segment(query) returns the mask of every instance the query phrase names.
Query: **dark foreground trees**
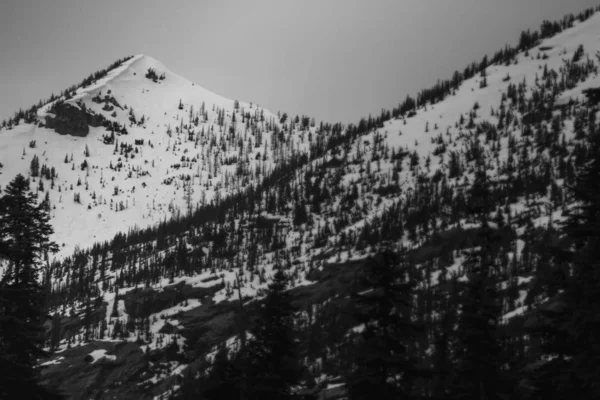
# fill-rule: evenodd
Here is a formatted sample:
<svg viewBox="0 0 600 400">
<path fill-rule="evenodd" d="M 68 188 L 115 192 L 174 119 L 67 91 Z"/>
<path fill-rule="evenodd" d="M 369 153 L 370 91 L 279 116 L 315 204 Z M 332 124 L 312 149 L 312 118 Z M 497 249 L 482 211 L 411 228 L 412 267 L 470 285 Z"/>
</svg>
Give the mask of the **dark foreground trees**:
<svg viewBox="0 0 600 400">
<path fill-rule="evenodd" d="M 567 262 L 571 267 L 571 273 L 564 277 L 562 287 L 558 294 L 546 304 L 538 309 L 527 328 L 530 335 L 536 341 L 537 345 L 526 368 L 526 378 L 521 383 L 521 391 L 523 399 L 600 398 L 600 381 L 598 377 L 598 368 L 600 362 L 600 140 L 597 133 L 592 136 L 589 161 L 578 175 L 573 190 L 575 206 L 570 212 L 563 231 L 568 244 L 567 248 L 553 247 L 554 263 Z"/>
<path fill-rule="evenodd" d="M 366 288 L 363 292 L 354 294 L 355 315 L 361 330 L 351 345 L 354 355 L 351 359 L 349 370 L 345 378 L 348 397 L 350 400 L 375 399 L 406 399 L 415 398 L 415 382 L 423 373 L 417 366 L 417 361 L 410 350 L 423 327 L 411 320 L 412 298 L 414 283 L 409 281 L 405 262 L 403 256 L 387 251 L 369 260 L 363 273 L 358 280 L 359 287 Z"/>
<path fill-rule="evenodd" d="M 292 306 L 290 294 L 286 292 L 287 278 L 282 269 L 277 269 L 272 282 L 268 287 L 266 297 L 258 313 L 258 317 L 251 332 L 252 337 L 236 352 L 222 346 L 217 352 L 210 366 L 199 372 L 199 377 L 189 376 L 182 388 L 181 399 L 235 399 L 258 400 L 266 399 L 281 400 L 296 398 L 292 388 L 300 382 L 302 372 L 293 317 L 296 309 Z"/>
<path fill-rule="evenodd" d="M 33 194 L 29 192 L 29 182 L 21 175 L 17 175 L 11 183 L 6 187 L 4 196 L 0 197 L 0 263 L 3 267 L 4 272 L 0 280 L 0 398 L 13 398 L 17 393 L 20 398 L 35 399 L 51 399 L 57 396 L 38 384 L 39 373 L 36 366 L 40 357 L 46 355 L 42 348 L 44 339 L 43 332 L 45 292 L 38 282 L 40 275 L 40 266 L 49 253 L 57 249 L 56 245 L 48 239 L 53 231 L 49 223 L 48 204 L 44 202 L 38 205 Z"/>
<path fill-rule="evenodd" d="M 495 243 L 499 239 L 497 231 L 489 223 L 489 214 L 493 207 L 490 184 L 485 169 L 479 168 L 475 177 L 468 206 L 470 211 L 477 219 L 479 226 L 478 236 L 479 246 L 470 253 L 463 264 L 466 272 L 466 281 L 459 299 L 460 314 L 457 322 L 455 359 L 456 367 L 453 371 L 449 390 L 451 399 L 484 399 L 489 400 L 502 399 L 507 387 L 502 385 L 501 362 L 503 358 L 499 341 L 498 327 L 501 314 L 501 305 L 497 291 L 495 277 L 499 270 L 495 253 Z"/>
<path fill-rule="evenodd" d="M 269 285 L 267 295 L 255 328 L 252 332 L 253 338 L 248 343 L 244 362 L 246 366 L 248 396 L 246 398 L 250 400 L 267 398 L 274 399 L 287 399 L 291 397 L 292 387 L 298 383 L 301 377 L 301 373 L 297 339 L 294 326 L 294 315 L 295 309 L 292 305 L 291 296 L 286 290 L 287 284 L 287 277 L 280 268 L 274 275 L 273 282 Z"/>
</svg>

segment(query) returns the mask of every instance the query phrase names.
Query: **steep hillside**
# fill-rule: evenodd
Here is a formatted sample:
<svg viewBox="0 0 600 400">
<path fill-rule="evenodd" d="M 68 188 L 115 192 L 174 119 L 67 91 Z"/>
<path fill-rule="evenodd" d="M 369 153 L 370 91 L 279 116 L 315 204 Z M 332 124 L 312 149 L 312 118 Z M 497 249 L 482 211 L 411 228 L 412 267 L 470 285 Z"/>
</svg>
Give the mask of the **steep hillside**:
<svg viewBox="0 0 600 400">
<path fill-rule="evenodd" d="M 572 212 L 577 175 L 593 159 L 596 147 L 600 53 L 600 15 L 590 10 L 555 23 L 545 22 L 539 32 L 524 32 L 517 48 L 507 47 L 490 59 L 486 58 L 393 109 L 348 126 L 313 123 L 308 117 L 296 118 L 272 114 L 253 105 L 226 100 L 182 79 L 149 57 L 135 56 L 108 72 L 105 77 L 38 108 L 34 119 L 0 131 L 4 183 L 18 172 L 37 170 L 31 165 L 34 154 L 46 168 L 33 179 L 40 195 L 50 196 L 57 241 L 66 244 L 46 275 L 53 319 L 47 323 L 48 348 L 55 353 L 42 364 L 45 381 L 62 389 L 71 398 L 162 398 L 187 392 L 221 343 L 236 350 L 241 332 L 252 331 L 266 289 L 276 269 L 284 270 L 290 282 L 305 373 L 303 387 L 333 399 L 343 397 L 340 378 L 348 366 L 347 346 L 365 327 L 349 310 L 356 295 L 369 289 L 356 279 L 382 250 L 406 251 L 407 275 L 415 285 L 412 319 L 427 327 L 408 350 L 424 369 L 437 362 L 439 335 L 451 332 L 465 288 L 474 275 L 473 257 L 484 252 L 499 299 L 498 329 L 502 337 L 503 367 L 518 375 L 531 363 L 538 345 L 524 329 L 534 324 L 534 311 L 559 305 L 573 265 L 556 259 L 550 245 L 569 247 L 559 224 Z M 424 396 L 432 396 L 432 385 L 421 380 L 414 385 Z M 453 342 L 448 345 L 449 359 L 458 354 Z M 481 235 L 494 233 L 490 244 Z"/>
<path fill-rule="evenodd" d="M 117 233 L 136 226 L 141 228 L 188 213 L 199 204 L 207 204 L 219 197 L 226 197 L 267 176 L 281 157 L 288 157 L 288 153 L 306 151 L 306 145 L 300 142 L 300 131 L 309 130 L 310 121 L 296 131 L 288 131 L 285 145 L 273 146 L 273 140 L 285 127 L 285 120 L 255 105 L 227 99 L 208 91 L 168 70 L 164 65 L 148 56 L 137 55 L 108 70 L 104 76 L 72 89 L 21 118 L 14 127 L 12 121 L 0 130 L 0 158 L 5 166 L 0 182 L 2 187 L 18 173 L 30 174 L 33 186 L 41 196 L 49 196 L 55 230 L 54 239 L 63 247 L 59 257 L 70 254 L 76 246 L 85 247 L 111 238 Z"/>
</svg>

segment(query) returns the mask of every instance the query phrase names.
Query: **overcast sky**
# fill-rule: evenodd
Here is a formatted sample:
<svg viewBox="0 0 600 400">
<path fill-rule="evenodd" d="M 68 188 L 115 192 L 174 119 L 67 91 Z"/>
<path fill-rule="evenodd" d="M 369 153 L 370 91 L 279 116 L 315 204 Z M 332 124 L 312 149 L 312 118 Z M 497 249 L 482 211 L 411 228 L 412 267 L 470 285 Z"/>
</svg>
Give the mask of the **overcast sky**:
<svg viewBox="0 0 600 400">
<path fill-rule="evenodd" d="M 438 78 L 449 78 L 453 71 L 496 51 L 507 43 L 515 45 L 521 31 L 528 28 L 537 29 L 544 19 L 554 20 L 598 4 L 600 0 L 253 0 L 204 0 L 174 1 L 136 0 L 0 0 L 0 120 L 9 116 L 20 107 L 26 107 L 79 81 L 121 57 L 142 53 L 158 59 L 173 71 L 204 87 L 229 98 L 255 102 L 269 110 L 314 116 L 317 120 L 355 122 L 362 116 L 379 113 L 382 108 L 392 108 L 407 95 L 434 84 Z"/>
</svg>

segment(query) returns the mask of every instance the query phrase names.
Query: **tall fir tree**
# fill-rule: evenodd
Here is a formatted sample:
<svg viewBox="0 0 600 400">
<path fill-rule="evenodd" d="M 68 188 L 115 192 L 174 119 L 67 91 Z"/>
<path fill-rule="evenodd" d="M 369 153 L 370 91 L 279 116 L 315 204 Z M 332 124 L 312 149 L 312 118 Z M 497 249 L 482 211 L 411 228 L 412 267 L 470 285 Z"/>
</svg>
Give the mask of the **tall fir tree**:
<svg viewBox="0 0 600 400">
<path fill-rule="evenodd" d="M 491 400 L 500 398 L 500 349 L 497 336 L 497 326 L 499 318 L 500 308 L 498 304 L 498 297 L 488 272 L 482 271 L 477 265 L 468 276 L 468 281 L 462 294 L 460 304 L 460 315 L 458 320 L 456 366 L 450 392 L 452 399 L 482 399 Z"/>
<path fill-rule="evenodd" d="M 594 131 L 590 138 L 589 159 L 577 175 L 572 191 L 575 203 L 564 226 L 564 232 L 573 243 L 567 257 L 572 261 L 572 273 L 565 291 L 565 305 L 563 318 L 555 318 L 556 326 L 561 327 L 560 332 L 568 334 L 568 339 L 562 341 L 567 346 L 571 346 L 572 357 L 568 357 L 569 368 L 564 372 L 568 377 L 563 376 L 563 381 L 570 381 L 576 388 L 574 394 L 580 398 L 600 398 L 600 384 L 596 373 L 600 360 L 600 134 Z"/>
<path fill-rule="evenodd" d="M 590 144 L 590 160 L 578 176 L 573 190 L 577 204 L 575 211 L 568 220 L 566 226 L 566 234 L 575 241 L 574 263 L 572 284 L 568 287 L 567 294 L 572 305 L 572 313 L 569 327 L 572 333 L 574 348 L 572 371 L 573 375 L 577 377 L 582 396 L 590 398 L 600 398 L 600 382 L 596 373 L 600 362 L 600 134 L 595 133 Z"/>
<path fill-rule="evenodd" d="M 187 374 L 184 378 L 181 389 L 177 395 L 177 400 L 206 400 L 235 399 L 239 399 L 239 392 L 240 374 L 236 366 L 234 359 L 236 355 L 231 352 L 225 345 L 221 345 L 215 354 L 211 363 L 208 359 L 201 362 L 197 371 L 189 368 Z"/>
<path fill-rule="evenodd" d="M 456 366 L 454 370 L 450 391 L 452 399 L 474 399 L 489 400 L 500 399 L 502 390 L 500 371 L 500 363 L 501 355 L 497 330 L 500 318 L 501 309 L 493 277 L 496 269 L 496 263 L 492 244 L 497 238 L 497 233 L 488 222 L 489 214 L 493 206 L 490 185 L 485 169 L 481 165 L 477 172 L 471 191 L 468 206 L 471 213 L 475 215 L 480 225 L 478 235 L 479 246 L 470 253 L 464 264 L 467 279 L 460 297 L 460 314 L 458 318 L 456 337 Z"/>
<path fill-rule="evenodd" d="M 243 368 L 246 372 L 247 382 L 247 394 L 245 398 L 249 400 L 270 399 L 288 399 L 292 397 L 292 387 L 300 382 L 302 369 L 299 359 L 299 350 L 294 321 L 294 315 L 296 308 L 292 305 L 291 296 L 286 290 L 288 279 L 282 269 L 278 268 L 268 288 L 266 296 L 255 325 L 251 330 L 252 338 L 247 342 Z"/>
<path fill-rule="evenodd" d="M 572 267 L 572 273 L 566 277 L 563 287 L 552 301 L 539 307 L 536 311 L 528 327 L 528 333 L 539 342 L 538 351 L 533 353 L 527 369 L 527 375 L 522 384 L 522 390 L 528 398 L 536 399 L 541 398 L 558 399 L 567 396 L 574 398 L 600 398 L 600 383 L 597 378 L 597 367 L 600 363 L 600 261 L 600 192 L 599 188 L 600 176 L 600 136 L 595 132 L 590 138 L 589 159 L 577 175 L 572 191 L 575 202 L 563 227 L 563 232 L 571 245 L 567 249 L 553 248 L 554 263 L 568 262 Z"/>
<path fill-rule="evenodd" d="M 221 347 L 208 367 L 200 373 L 200 377 L 188 376 L 185 380 L 179 399 L 229 399 L 260 400 L 264 399 L 283 400 L 295 398 L 292 388 L 300 383 L 303 371 L 300 361 L 297 335 L 294 324 L 295 307 L 291 304 L 291 296 L 286 290 L 288 278 L 279 267 L 267 289 L 266 297 L 259 311 L 249 339 L 245 339 L 245 333 L 240 339 L 240 348 L 236 351 Z"/>
<path fill-rule="evenodd" d="M 353 342 L 354 357 L 349 371 L 345 377 L 348 399 L 353 400 L 376 398 L 383 400 L 387 399 L 412 398 L 416 379 L 424 374 L 417 367 L 417 360 L 411 353 L 409 348 L 415 341 L 421 329 L 411 318 L 412 298 L 414 283 L 408 280 L 404 257 L 388 250 L 371 259 L 367 264 L 364 273 L 359 276 L 357 287 L 366 288 L 365 292 L 353 294 L 357 322 L 363 324 L 363 330 Z"/>
<path fill-rule="evenodd" d="M 0 260 L 6 266 L 4 275 L 0 281 L 0 397 L 9 398 L 10 394 L 19 393 L 23 398 L 36 399 L 54 399 L 56 395 L 38 383 L 39 371 L 36 367 L 39 359 L 46 354 L 42 347 L 44 342 L 45 297 L 44 288 L 39 284 L 41 263 L 48 253 L 56 251 L 58 247 L 48 238 L 52 233 L 47 207 L 44 203 L 37 205 L 34 195 L 29 192 L 29 182 L 24 176 L 18 175 L 6 186 L 4 196 L 0 198 L 0 240 L 3 244 Z"/>
<path fill-rule="evenodd" d="M 446 295 L 440 290 L 435 294 L 437 306 L 440 311 L 439 321 L 433 335 L 433 354 L 432 358 L 433 374 L 433 378 L 431 390 L 431 397 L 434 399 L 445 399 L 449 394 L 448 390 L 450 382 L 451 374 L 454 364 L 452 357 L 452 346 L 454 339 L 454 333 L 453 329 L 456 322 L 457 314 L 453 306 L 456 301 L 457 294 L 451 289 L 459 287 L 456 279 L 450 282 L 451 286 L 443 289 L 451 293 Z M 441 273 L 440 279 L 445 281 L 444 272 Z"/>
</svg>

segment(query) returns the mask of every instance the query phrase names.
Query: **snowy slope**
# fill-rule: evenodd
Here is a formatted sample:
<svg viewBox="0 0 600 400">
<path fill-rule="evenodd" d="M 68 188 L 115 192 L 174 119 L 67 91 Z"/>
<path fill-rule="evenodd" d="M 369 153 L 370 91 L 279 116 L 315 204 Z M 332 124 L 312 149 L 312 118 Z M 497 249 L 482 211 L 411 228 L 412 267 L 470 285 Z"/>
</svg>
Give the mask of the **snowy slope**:
<svg viewBox="0 0 600 400">
<path fill-rule="evenodd" d="M 21 123 L 12 129 L 0 130 L 0 160 L 5 166 L 0 177 L 0 186 L 6 185 L 17 173 L 28 174 L 32 158 L 37 155 L 41 163 L 55 168 L 57 176 L 53 190 L 48 180 L 43 180 L 44 191 L 48 191 L 52 207 L 52 223 L 55 229 L 54 238 L 62 247 L 59 257 L 69 254 L 77 247 L 88 247 L 95 242 L 111 239 L 117 232 L 125 232 L 132 226 L 143 227 L 188 211 L 183 196 L 183 174 L 192 176 L 192 203 L 209 202 L 215 195 L 226 196 L 254 179 L 251 175 L 243 182 L 239 179 L 226 179 L 225 175 L 235 175 L 236 165 L 223 165 L 223 159 L 238 156 L 237 139 L 260 133 L 264 138 L 261 147 L 253 148 L 249 160 L 241 160 L 250 172 L 257 166 L 267 173 L 273 167 L 270 142 L 271 136 L 264 124 L 270 122 L 279 126 L 279 118 L 255 105 L 241 102 L 235 111 L 233 101 L 213 93 L 173 73 L 157 60 L 138 54 L 90 86 L 78 89 L 66 103 L 81 110 L 83 106 L 108 120 L 116 122 L 127 129 L 128 135 L 115 134 L 118 146 L 131 145 L 134 150 L 126 158 L 120 150 L 115 153 L 115 144 L 104 144 L 103 138 L 111 136 L 109 130 L 103 126 L 91 127 L 86 137 L 57 134 L 54 130 L 38 126 L 53 116 L 52 107 L 58 100 L 47 104 L 38 110 L 38 124 Z M 154 81 L 145 77 L 150 67 L 165 78 Z M 241 113 L 250 113 L 252 120 L 242 123 Z M 32 189 L 38 189 L 39 178 L 32 178 Z M 217 122 L 219 111 L 224 114 L 222 127 Z M 270 153 L 266 160 L 254 157 L 258 152 L 263 156 Z M 232 117 L 235 112 L 237 119 L 232 133 Z M 80 197 L 80 204 L 73 202 L 76 192 Z M 87 169 L 80 168 L 84 159 L 89 164 Z M 36 142 L 36 148 L 28 147 L 31 140 Z M 131 114 L 135 117 L 137 124 L 132 123 Z M 199 118 L 197 125 L 189 120 Z M 83 154 L 89 148 L 89 158 Z M 134 144 L 142 139 L 145 144 Z M 178 109 L 181 100 L 184 109 Z M 120 162 L 123 167 L 115 169 Z"/>
<path fill-rule="evenodd" d="M 206 288 L 223 281 L 227 285 L 210 298 L 217 304 L 237 297 L 236 282 L 242 282 L 241 294 L 251 300 L 259 299 L 272 274 L 275 263 L 284 263 L 295 287 L 314 283 L 307 277 L 309 269 L 323 270 L 326 265 L 364 259 L 378 250 L 376 245 L 355 250 L 353 242 L 340 247 L 342 236 L 356 239 L 365 225 L 380 226 L 380 217 L 415 192 L 421 179 L 441 174 L 455 194 L 468 190 L 474 178 L 475 162 L 465 159 L 465 150 L 475 142 L 484 150 L 487 175 L 493 183 L 507 179 L 504 167 L 509 160 L 518 163 L 522 148 L 529 149 L 528 160 L 537 168 L 551 156 L 548 148 L 532 146 L 533 136 L 524 137 L 522 120 L 527 117 L 509 100 L 502 100 L 510 85 L 523 85 L 527 101 L 547 83 L 542 78 L 544 68 L 560 77 L 581 45 L 585 49 L 580 63 L 592 62 L 594 71 L 572 88 L 559 92 L 552 115 L 561 115 L 561 106 L 578 100 L 561 128 L 570 151 L 583 142 L 574 135 L 574 114 L 587 107 L 582 90 L 600 86 L 598 74 L 600 45 L 600 15 L 596 15 L 518 55 L 511 65 L 490 65 L 486 71 L 487 87 L 481 87 L 481 75 L 465 81 L 456 92 L 439 103 L 419 108 L 414 116 L 386 121 L 382 127 L 368 131 L 323 157 L 313 159 L 289 180 L 309 185 L 317 182 L 328 191 L 317 212 L 308 211 L 310 222 L 299 227 L 290 223 L 296 204 L 291 199 L 280 215 L 263 215 L 283 221 L 276 231 L 284 246 L 258 245 L 254 267 L 248 268 L 253 236 L 249 221 L 231 221 L 239 234 L 235 240 L 240 252 L 221 261 L 220 269 L 160 279 L 150 287 L 158 293 L 166 286 L 185 282 L 193 288 Z M 186 212 L 182 174 L 193 175 L 194 202 L 203 202 L 241 190 L 246 184 L 259 182 L 265 175 L 241 174 L 237 162 L 227 166 L 224 159 L 241 154 L 237 140 L 251 136 L 263 144 L 252 148 L 242 170 L 268 170 L 276 166 L 276 158 L 306 150 L 321 138 L 313 125 L 308 136 L 296 126 L 291 135 L 284 134 L 285 151 L 276 146 L 274 126 L 283 127 L 276 115 L 242 102 L 236 112 L 233 100 L 227 100 L 177 76 L 156 60 L 137 55 L 91 86 L 79 90 L 67 103 L 92 110 L 127 127 L 129 134 L 117 136 L 119 143 L 132 144 L 139 151 L 133 157 L 114 152 L 115 145 L 103 144 L 106 128 L 92 128 L 85 138 L 65 136 L 31 123 L 0 132 L 0 158 L 5 165 L 0 181 L 4 186 L 17 172 L 27 173 L 33 154 L 57 169 L 56 189 L 50 191 L 57 242 L 66 244 L 60 255 L 69 255 L 76 246 L 87 247 L 96 241 L 108 239 L 134 225 L 143 226 Z M 525 244 L 524 227 L 513 221 L 531 211 L 534 226 L 542 227 L 562 218 L 564 208 L 553 206 L 548 194 L 537 194 L 531 198 L 520 197 L 508 206 L 518 237 L 508 255 L 508 261 L 520 258 Z M 140 345 L 144 350 L 164 347 L 174 338 L 183 343 L 180 334 L 159 333 L 167 325 L 185 328 L 184 313 L 207 305 L 198 299 L 192 298 L 149 315 L 151 338 Z M 106 306 L 107 337 L 116 323 L 125 324 L 129 316 L 123 299 L 116 302 L 116 317 L 111 314 L 117 296 L 114 291 L 102 289 L 99 294 Z M 421 287 L 438 285 L 440 276 L 462 275 L 466 254 L 456 252 L 450 265 L 441 265 Z M 498 130 L 498 143 L 486 139 L 485 131 L 477 133 L 477 125 L 487 122 L 496 127 L 501 106 L 515 115 L 510 124 Z M 503 322 L 527 311 L 526 290 L 520 290 L 514 305 L 504 308 Z M 412 169 L 410 157 L 402 158 L 398 181 L 392 179 L 399 162 L 383 154 L 391 152 L 416 152 L 419 164 Z M 176 240 L 197 239 L 200 243 L 186 245 L 202 247 L 206 257 L 219 258 L 212 254 L 212 243 L 197 232 Z M 449 152 L 460 152 L 464 171 L 457 177 L 449 177 Z M 166 250 L 140 253 L 137 267 L 161 262 Z M 426 234 L 419 230 L 414 240 L 404 236 L 392 245 L 416 248 L 423 243 Z M 109 93 L 123 109 L 104 110 L 106 102 L 93 101 L 101 91 L 103 97 Z M 166 79 L 155 82 L 144 77 L 150 67 Z M 38 111 L 40 122 L 51 117 L 52 103 Z M 87 145 L 90 151 L 88 172 L 79 169 Z M 131 286 L 119 286 L 120 297 L 142 286 L 144 281 Z M 62 312 L 82 312 L 84 304 L 76 301 Z M 457 225 L 464 228 L 475 227 L 475 221 L 463 217 Z M 124 340 L 135 343 L 141 333 L 137 327 Z M 54 277 L 55 286 L 67 285 L 68 278 L 60 274 Z M 515 276 L 517 285 L 528 285 L 532 276 Z M 254 116 L 265 115 L 242 123 L 241 109 Z M 359 197 L 351 202 L 344 198 L 356 186 Z M 108 269 L 107 274 L 114 282 L 123 271 Z M 400 189 L 387 196 L 377 190 L 394 186 Z M 193 122 L 204 102 L 205 119 L 202 112 L 198 126 Z M 437 228 L 450 230 L 456 226 L 440 227 L 441 215 L 435 215 Z M 137 122 L 144 116 L 145 124 L 130 123 L 131 108 Z M 182 365 L 172 365 L 169 373 L 180 374 Z M 217 122 L 220 110 L 225 112 L 224 127 Z M 73 193 L 81 193 L 81 204 L 73 203 Z M 509 153 L 509 142 L 514 141 L 517 152 Z M 551 118 L 540 123 L 551 131 Z M 433 154 L 442 142 L 447 151 Z M 467 125 L 477 103 L 472 128 Z M 109 168 L 120 162 L 124 163 L 120 171 Z M 126 204 L 122 211 L 114 211 L 119 202 Z M 36 148 L 28 147 L 30 140 L 36 140 Z M 65 155 L 75 159 L 64 164 Z M 135 140 L 143 140 L 145 144 L 135 146 Z M 498 284 L 506 290 L 508 280 Z M 562 179 L 552 179 L 561 188 Z M 231 133 L 234 114 L 237 124 Z M 310 199 L 306 199 L 305 207 L 310 210 Z M 307 169 L 315 172 L 307 179 Z M 196 161 L 181 161 L 184 156 Z M 188 140 L 190 128 L 194 140 Z M 83 185 L 75 186 L 79 177 Z M 181 98 L 183 109 L 177 108 Z"/>
<path fill-rule="evenodd" d="M 496 159 L 483 136 L 457 123 L 462 115 L 467 122 L 476 102 L 479 106 L 474 122 L 498 123 L 498 109 L 509 84 L 526 83 L 526 98 L 542 85 L 542 72 L 545 64 L 549 70 L 561 70 L 566 60 L 571 60 L 578 47 L 583 44 L 586 56 L 597 63 L 594 56 L 600 49 L 600 15 L 597 14 L 531 49 L 527 57 L 522 51 L 511 66 L 493 65 L 487 68 L 487 87 L 480 88 L 481 76 L 464 81 L 456 93 L 437 104 L 420 107 L 415 116 L 387 121 L 384 126 L 361 136 L 346 150 L 339 150 L 337 157 L 352 161 L 340 171 L 328 170 L 324 185 L 334 181 L 334 172 L 339 175 L 339 187 L 345 191 L 357 183 L 361 191 L 355 210 L 351 210 L 350 223 L 337 231 L 333 227 L 340 214 L 341 198 L 333 198 L 321 213 L 312 215 L 313 224 L 298 230 L 290 225 L 283 230 L 287 248 L 298 247 L 291 261 L 300 272 L 295 284 L 310 285 L 304 276 L 308 263 L 318 258 L 317 264 L 363 259 L 369 252 L 331 251 L 342 232 L 357 235 L 364 225 L 377 219 L 388 209 L 404 199 L 416 187 L 418 175 L 433 177 L 438 170 L 447 176 L 449 151 L 463 151 L 470 140 L 477 140 L 485 150 L 489 164 L 488 174 L 492 181 L 504 179 L 497 166 L 507 162 L 509 137 L 502 134 L 499 140 L 501 146 Z M 233 102 L 205 90 L 172 73 L 157 61 L 145 56 L 137 56 L 111 73 L 102 81 L 78 93 L 71 101 L 81 100 L 89 107 L 101 113 L 102 106 L 90 101 L 98 92 L 111 90 L 118 102 L 134 109 L 137 116 L 147 115 L 145 126 L 128 125 L 129 135 L 119 136 L 119 140 L 131 142 L 135 139 L 150 139 L 155 147 L 141 146 L 139 156 L 129 161 L 129 168 L 140 168 L 151 175 L 128 178 L 124 171 L 116 172 L 106 168 L 108 162 L 116 163 L 119 156 L 113 154 L 113 146 L 105 146 L 99 140 L 104 128 L 93 128 L 88 138 L 82 139 L 58 135 L 47 129 L 24 124 L 2 134 L 2 154 L 12 158 L 1 177 L 6 182 L 14 173 L 27 171 L 32 154 L 36 152 L 61 167 L 58 180 L 66 185 L 79 177 L 85 182 L 86 174 L 62 162 L 65 153 L 79 154 L 77 161 L 82 161 L 85 145 L 90 143 L 90 164 L 99 166 L 89 172 L 90 187 L 105 198 L 128 202 L 129 207 L 119 212 L 111 211 L 109 205 L 96 205 L 87 211 L 88 197 L 75 207 L 71 197 L 71 190 L 51 193 L 57 239 L 68 242 L 62 253 L 66 255 L 77 245 L 83 247 L 108 238 L 129 226 L 150 224 L 175 215 L 177 209 L 185 211 L 182 184 L 163 185 L 160 180 L 182 174 L 169 166 L 180 161 L 182 154 L 202 154 L 202 148 L 178 138 L 174 127 L 188 120 L 189 107 L 198 108 L 204 101 L 209 114 L 208 122 L 192 129 L 220 128 L 210 121 L 216 117 L 209 103 L 233 113 Z M 374 154 L 379 157 L 384 147 L 398 152 L 402 149 L 418 154 L 420 161 L 414 172 L 409 166 L 410 160 L 406 158 L 397 184 L 401 194 L 394 196 L 383 196 L 364 189 L 374 181 L 376 187 L 390 184 L 395 162 L 372 158 Z M 199 201 L 204 193 L 207 201 L 215 195 L 215 182 L 223 181 L 223 171 L 209 180 L 207 164 L 196 163 L 185 173 L 194 174 L 200 164 L 200 177 L 196 177 L 194 198 Z M 232 286 L 240 272 L 245 283 L 242 289 L 244 296 L 254 297 L 267 285 L 249 271 L 224 270 L 218 276 Z M 597 71 L 575 87 L 560 94 L 559 98 L 582 98 L 582 89 L 600 85 Z M 448 178 L 449 186 L 466 189 L 474 176 L 474 164 L 463 161 L 467 170 L 457 178 Z M 546 226 L 549 220 L 561 219 L 561 210 L 544 211 L 533 220 L 536 226 Z M 521 115 L 514 110 L 516 118 L 506 130 L 519 144 L 522 139 Z M 197 288 L 211 275 L 208 271 L 200 275 L 176 278 L 175 283 L 183 281 Z M 314 239 L 325 224 L 333 229 L 325 247 L 314 246 Z M 271 276 L 275 253 L 265 251 L 260 264 L 267 277 Z M 143 77 L 148 68 L 155 68 L 158 74 L 165 73 L 167 78 L 158 84 Z M 509 206 L 514 216 L 527 211 L 525 198 Z M 438 157 L 432 154 L 437 146 L 434 140 L 441 135 L 448 151 Z M 457 257 L 453 266 L 446 269 L 447 275 L 460 271 L 463 258 Z M 574 140 L 572 122 L 567 120 L 564 131 L 567 141 Z M 224 288 L 213 296 L 216 303 L 231 298 Z M 20 152 L 10 153 L 8 144 L 25 147 L 27 155 L 23 158 Z M 333 158 L 329 156 L 310 162 L 314 169 Z M 114 293 L 106 293 L 104 297 L 111 311 Z M 39 146 L 31 150 L 25 144 L 36 138 Z M 309 144 L 299 137 L 297 147 L 306 150 Z M 514 256 L 518 258 L 524 243 L 519 239 Z M 476 226 L 472 221 L 463 220 L 460 224 L 463 228 Z M 116 119 L 125 123 L 124 112 L 120 111 Z M 222 168 L 234 175 L 235 165 Z M 170 280 L 166 277 L 156 287 L 160 289 Z M 185 105 L 183 111 L 177 108 L 180 97 Z M 416 246 L 406 236 L 401 243 Z M 298 170 L 296 180 L 303 181 L 303 172 Z M 369 163 L 370 175 L 360 171 Z M 112 196 L 114 185 L 119 187 L 119 195 Z M 240 107 L 250 111 L 250 104 L 240 103 Z M 169 126 L 174 130 L 171 137 L 165 133 Z M 278 119 L 264 110 L 265 118 Z M 531 158 L 544 157 L 544 154 L 530 154 Z M 538 53 L 548 55 L 547 59 L 537 58 Z M 238 118 L 238 131 L 245 130 Z M 133 288 L 121 288 L 121 294 Z M 429 156 L 430 168 L 424 165 Z M 539 198 L 538 204 L 548 200 Z"/>
<path fill-rule="evenodd" d="M 542 41 L 526 55 L 523 51 L 517 55 L 515 65 L 491 65 L 486 69 L 487 87 L 480 88 L 481 77 L 477 76 L 464 82 L 454 95 L 447 97 L 440 103 L 419 108 L 415 116 L 386 122 L 384 127 L 360 138 L 353 148 L 351 156 L 356 156 L 358 150 L 369 159 L 369 151 L 377 137 L 382 138 L 381 147 L 387 146 L 391 149 L 404 149 L 410 152 L 417 151 L 421 162 L 417 173 L 432 177 L 439 170 L 447 174 L 448 166 L 448 151 L 463 151 L 469 139 L 476 138 L 487 151 L 486 158 L 491 161 L 493 154 L 481 135 L 474 135 L 475 129 L 456 125 L 462 116 L 467 122 L 476 102 L 479 106 L 476 112 L 475 124 L 486 121 L 496 125 L 498 121 L 498 109 L 502 102 L 502 94 L 507 92 L 508 84 L 526 83 L 526 98 L 531 97 L 533 90 L 542 88 L 544 82 L 542 78 L 543 69 L 559 71 L 564 68 L 566 61 L 572 59 L 579 46 L 583 46 L 585 52 L 582 61 L 588 58 L 596 64 L 596 71 L 572 89 L 566 90 L 558 96 L 557 106 L 574 101 L 585 101 L 582 90 L 600 86 L 600 79 L 597 68 L 600 58 L 600 15 L 595 14 L 590 19 L 548 39 Z M 400 174 L 400 186 L 405 190 L 413 188 L 416 183 L 415 175 L 406 166 Z M 521 115 L 512 110 L 517 117 L 508 130 L 518 142 L 522 137 Z M 467 173 L 449 181 L 458 186 L 469 186 L 464 182 L 473 182 L 474 172 L 472 167 Z M 508 137 L 502 137 L 498 160 L 500 165 L 508 159 Z M 381 162 L 377 175 L 385 179 L 391 175 L 393 164 Z M 440 158 L 433 155 L 440 135 L 448 149 Z M 495 181 L 503 178 L 495 168 L 498 164 L 494 160 L 487 174 Z M 564 131 L 567 141 L 572 140 L 574 136 L 571 123 L 567 121 L 567 127 Z M 357 172 L 344 175 L 348 184 L 360 176 Z M 386 207 L 400 199 L 384 200 L 378 211 L 383 211 Z M 518 204 L 511 206 L 518 212 L 523 212 L 523 206 Z M 548 216 L 539 217 L 539 223 L 547 224 Z M 429 169 L 423 166 L 429 156 L 431 163 Z M 377 170 L 376 164 L 372 163 L 373 170 Z M 358 228 L 363 225 L 359 223 L 353 227 Z M 559 115 L 560 111 L 555 111 L 553 115 Z M 538 53 L 543 57 L 538 59 Z M 559 217 L 560 212 L 553 217 Z"/>
</svg>

